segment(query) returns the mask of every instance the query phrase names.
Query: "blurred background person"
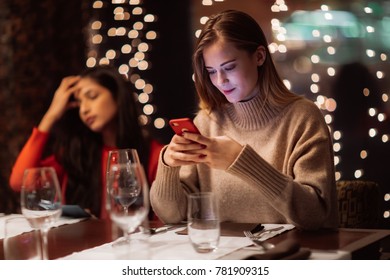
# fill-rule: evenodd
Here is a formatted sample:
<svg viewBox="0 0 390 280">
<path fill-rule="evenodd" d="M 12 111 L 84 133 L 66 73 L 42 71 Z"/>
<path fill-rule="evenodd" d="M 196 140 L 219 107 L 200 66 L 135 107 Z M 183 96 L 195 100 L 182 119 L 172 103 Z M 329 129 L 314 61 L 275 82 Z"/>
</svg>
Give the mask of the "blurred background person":
<svg viewBox="0 0 390 280">
<path fill-rule="evenodd" d="M 61 184 L 65 204 L 76 204 L 87 210 L 96 217 L 107 218 L 105 206 L 106 187 L 105 179 L 107 159 L 109 150 L 117 148 L 132 148 L 136 149 L 145 168 L 150 182 L 154 179 L 157 163 L 157 159 L 161 146 L 158 142 L 152 139 L 148 133 L 139 124 L 139 112 L 135 99 L 133 86 L 114 67 L 106 66 L 99 66 L 86 70 L 79 76 L 69 76 L 64 78 L 55 93 L 51 104 L 38 126 L 33 128 L 33 132 L 17 158 L 12 170 L 9 183 L 15 191 L 20 191 L 22 183 L 23 173 L 26 168 L 45 166 L 51 166 L 55 168 Z"/>
</svg>

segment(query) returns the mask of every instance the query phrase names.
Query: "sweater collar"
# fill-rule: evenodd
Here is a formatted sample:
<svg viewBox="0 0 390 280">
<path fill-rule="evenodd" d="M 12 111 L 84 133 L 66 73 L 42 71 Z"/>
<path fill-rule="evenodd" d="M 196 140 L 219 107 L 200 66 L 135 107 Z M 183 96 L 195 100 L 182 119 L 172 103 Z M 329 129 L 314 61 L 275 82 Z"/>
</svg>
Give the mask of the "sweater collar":
<svg viewBox="0 0 390 280">
<path fill-rule="evenodd" d="M 236 127 L 240 127 L 249 130 L 262 128 L 278 115 L 282 108 L 276 108 L 271 106 L 267 98 L 259 92 L 253 98 L 247 101 L 227 104 L 226 110 L 229 116 L 234 123 Z"/>
</svg>

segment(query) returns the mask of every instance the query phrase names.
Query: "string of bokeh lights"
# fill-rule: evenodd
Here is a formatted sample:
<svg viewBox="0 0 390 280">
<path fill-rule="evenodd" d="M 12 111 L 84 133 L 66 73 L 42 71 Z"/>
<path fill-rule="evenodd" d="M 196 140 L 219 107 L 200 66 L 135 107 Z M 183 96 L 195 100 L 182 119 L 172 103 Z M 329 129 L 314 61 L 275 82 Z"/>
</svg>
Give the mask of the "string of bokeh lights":
<svg viewBox="0 0 390 280">
<path fill-rule="evenodd" d="M 111 65 L 120 61 L 118 68 L 119 73 L 126 76 L 129 81 L 134 84 L 137 91 L 135 94 L 138 101 L 142 107 L 142 113 L 140 117 L 140 124 L 145 125 L 152 124 L 155 128 L 160 129 L 166 126 L 166 122 L 164 119 L 155 117 L 156 111 L 156 106 L 152 104 L 154 86 L 143 77 L 144 72 L 151 69 L 152 65 L 148 58 L 148 54 L 151 50 L 152 42 L 157 39 L 158 35 L 156 31 L 149 29 L 148 24 L 155 23 L 158 18 L 154 15 L 146 12 L 141 0 L 97 0 L 92 3 L 92 9 L 99 15 L 99 10 L 108 8 L 112 9 L 112 20 L 93 19 L 90 23 L 89 30 L 89 50 L 87 56 L 86 67 L 92 67 L 99 65 Z"/>
<path fill-rule="evenodd" d="M 335 154 L 336 180 L 342 180 L 343 174 L 337 170 L 337 166 L 342 160 L 338 154 L 342 148 L 342 143 L 343 131 L 332 131 L 332 124 L 334 120 L 333 114 L 337 107 L 336 100 L 321 93 L 320 82 L 322 78 L 320 73 L 312 72 L 312 66 L 321 63 L 321 56 L 314 54 L 309 57 L 301 58 L 299 62 L 310 76 L 311 83 L 308 91 L 315 95 L 315 99 L 314 103 L 323 111 L 325 120 L 328 125 L 333 137 L 334 143 L 333 147 Z M 282 26 L 281 21 L 275 17 L 271 21 L 271 27 L 275 40 L 269 44 L 269 49 L 272 54 L 284 54 L 288 52 L 288 47 L 285 43 L 286 39 L 286 29 Z M 334 40 L 333 35 L 314 28 L 312 31 L 312 36 L 327 45 L 327 54 L 331 56 L 337 54 L 337 46 L 332 44 Z M 271 12 L 276 14 L 289 11 L 288 7 L 284 0 L 277 0 L 271 6 Z M 371 127 L 367 133 L 370 138 L 381 137 L 381 141 L 386 144 L 389 140 L 389 135 L 385 133 L 382 134 L 376 127 Z M 381 112 L 376 108 L 368 108 L 368 116 L 372 118 L 376 118 L 378 122 L 383 122 L 387 117 L 386 112 Z M 366 49 L 366 54 L 368 58 L 374 58 L 378 56 L 382 62 L 387 62 L 388 58 L 385 52 L 377 54 L 375 50 L 370 49 Z M 330 22 L 334 20 L 329 6 L 325 4 L 321 4 L 320 9 L 325 20 Z M 326 74 L 330 77 L 334 77 L 338 70 L 332 66 L 326 68 Z M 217 2 L 224 2 L 224 0 L 202 0 L 202 6 L 211 6 Z M 355 170 L 354 175 L 356 179 L 362 178 L 364 174 L 363 168 Z M 363 148 L 359 153 L 360 158 L 363 160 L 367 158 L 369 151 Z M 380 80 L 385 78 L 385 73 L 380 70 L 376 70 L 376 78 Z M 383 92 L 380 98 L 385 103 L 389 101 L 389 93 Z M 368 24 L 365 28 L 367 33 L 375 33 L 375 28 Z M 365 6 L 362 11 L 367 14 L 374 13 L 371 7 Z M 208 16 L 202 16 L 199 20 L 202 26 L 208 21 Z M 289 79 L 284 79 L 285 84 L 290 90 L 292 87 L 292 83 Z M 383 214 L 384 218 L 390 218 L 390 210 L 385 210 Z M 362 93 L 365 97 L 370 94 L 370 90 L 366 87 Z M 384 194 L 384 201 L 390 201 L 390 193 Z M 198 38 L 201 31 L 199 28 L 195 33 Z"/>
</svg>

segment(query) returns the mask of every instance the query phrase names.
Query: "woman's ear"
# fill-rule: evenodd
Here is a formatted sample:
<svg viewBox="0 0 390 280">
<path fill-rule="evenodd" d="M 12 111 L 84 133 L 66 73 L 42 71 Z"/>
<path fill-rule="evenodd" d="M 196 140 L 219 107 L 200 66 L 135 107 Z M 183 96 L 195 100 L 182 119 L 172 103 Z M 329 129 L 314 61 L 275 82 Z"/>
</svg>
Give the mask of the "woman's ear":
<svg viewBox="0 0 390 280">
<path fill-rule="evenodd" d="M 262 66 L 266 58 L 266 51 L 264 46 L 259 46 L 256 50 L 256 54 L 257 64 L 258 66 Z"/>
</svg>

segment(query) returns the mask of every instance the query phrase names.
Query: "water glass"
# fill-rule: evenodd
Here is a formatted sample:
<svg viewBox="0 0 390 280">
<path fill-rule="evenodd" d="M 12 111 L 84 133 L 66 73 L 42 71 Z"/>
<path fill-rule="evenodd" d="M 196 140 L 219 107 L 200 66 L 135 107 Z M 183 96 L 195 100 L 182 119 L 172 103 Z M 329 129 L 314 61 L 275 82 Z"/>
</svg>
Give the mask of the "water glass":
<svg viewBox="0 0 390 280">
<path fill-rule="evenodd" d="M 4 231 L 4 256 L 6 260 L 38 260 L 42 259 L 42 255 L 40 234 L 38 230 L 34 230 L 30 225 L 26 218 L 22 217 L 9 217 L 5 222 Z"/>
<path fill-rule="evenodd" d="M 219 213 L 214 193 L 208 192 L 201 192 L 199 193 L 193 193 L 188 195 L 188 201 L 187 218 L 188 222 L 187 227 L 190 241 L 194 249 L 199 253 L 206 253 L 215 251 L 217 249 L 220 237 L 220 226 Z"/>
<path fill-rule="evenodd" d="M 21 190 L 21 211 L 23 215 L 29 222 L 32 227 L 40 231 L 42 243 L 42 247 L 43 259 L 49 259 L 48 250 L 48 233 L 50 229 L 59 219 L 62 213 L 61 204 L 61 192 L 59 183 L 55 169 L 52 167 L 40 167 L 38 168 L 30 168 L 25 170 L 23 178 L 23 182 Z"/>
<path fill-rule="evenodd" d="M 111 219 L 116 225 L 122 229 L 124 238 L 114 242 L 113 246 L 118 246 L 122 245 L 129 246 L 131 242 L 130 234 L 136 231 L 148 216 L 149 210 L 149 188 L 144 169 L 139 160 L 138 154 L 135 149 L 120 149 L 110 151 L 108 159 L 106 179 L 107 187 L 107 202 L 106 206 Z"/>
</svg>

